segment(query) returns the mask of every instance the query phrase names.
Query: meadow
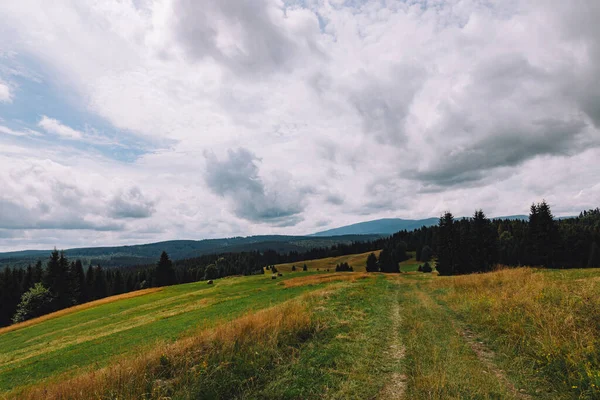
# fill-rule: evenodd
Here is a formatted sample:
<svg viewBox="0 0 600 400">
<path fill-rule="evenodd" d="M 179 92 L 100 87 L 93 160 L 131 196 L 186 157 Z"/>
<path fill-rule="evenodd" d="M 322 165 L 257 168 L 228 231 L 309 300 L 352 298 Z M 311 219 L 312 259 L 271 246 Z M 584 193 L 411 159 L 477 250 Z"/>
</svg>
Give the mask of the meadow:
<svg viewBox="0 0 600 400">
<path fill-rule="evenodd" d="M 547 270 L 519 268 L 449 278 L 415 272 L 393 274 L 310 271 L 284 272 L 282 277 L 271 279 L 271 275 L 225 278 L 208 285 L 204 282 L 169 287 L 130 298 L 116 299 L 0 332 L 0 397 L 26 399 L 160 399 L 232 398 L 255 399 L 365 399 L 589 399 L 600 398 L 600 326 L 600 270 Z M 408 260 L 403 271 L 419 264 Z"/>
</svg>

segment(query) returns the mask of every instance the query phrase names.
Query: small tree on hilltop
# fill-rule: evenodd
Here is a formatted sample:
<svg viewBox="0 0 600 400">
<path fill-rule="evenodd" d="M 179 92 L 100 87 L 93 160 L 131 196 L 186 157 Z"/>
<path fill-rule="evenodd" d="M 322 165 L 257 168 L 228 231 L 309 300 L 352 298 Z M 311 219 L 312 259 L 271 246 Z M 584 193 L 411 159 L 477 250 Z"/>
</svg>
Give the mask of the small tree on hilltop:
<svg viewBox="0 0 600 400">
<path fill-rule="evenodd" d="M 296 268 L 294 264 L 291 269 L 291 271 L 295 272 L 296 270 Z"/>
<path fill-rule="evenodd" d="M 307 271 L 308 269 L 306 264 L 304 264 L 303 267 L 303 271 Z"/>
</svg>

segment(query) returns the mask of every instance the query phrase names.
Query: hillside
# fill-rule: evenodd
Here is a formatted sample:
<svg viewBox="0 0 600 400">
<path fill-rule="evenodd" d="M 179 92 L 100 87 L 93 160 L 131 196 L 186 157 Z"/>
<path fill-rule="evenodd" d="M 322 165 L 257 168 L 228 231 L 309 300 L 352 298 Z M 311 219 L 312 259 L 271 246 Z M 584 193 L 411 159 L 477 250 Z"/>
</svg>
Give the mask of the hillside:
<svg viewBox="0 0 600 400">
<path fill-rule="evenodd" d="M 274 250 L 278 252 L 286 253 L 292 251 L 301 252 L 314 247 L 326 247 L 341 243 L 350 243 L 356 241 L 369 241 L 380 237 L 381 235 L 353 235 L 348 235 L 329 237 L 293 236 L 272 235 L 266 236 L 239 237 L 220 239 L 192 240 L 178 240 L 139 245 L 66 249 L 65 253 L 69 259 L 81 259 L 86 264 L 100 264 L 108 267 L 152 264 L 156 262 L 162 251 L 166 251 L 173 260 L 187 259 L 214 253 Z M 46 260 L 52 250 L 26 250 L 20 251 L 0 253 L 0 269 L 5 266 L 24 266 L 32 264 L 41 259 Z"/>
<path fill-rule="evenodd" d="M 389 235 L 404 230 L 411 231 L 425 226 L 426 227 L 437 225 L 439 222 L 439 216 L 433 218 L 419 219 L 415 220 L 394 218 L 381 219 L 357 223 L 323 231 L 312 234 L 312 236 L 323 237 L 342 235 L 370 235 L 374 234 Z M 514 215 L 495 217 L 492 219 L 524 220 L 528 219 L 528 215 Z"/>
<path fill-rule="evenodd" d="M 412 230 L 417 229 L 423 226 L 432 226 L 438 224 L 440 218 L 431 218 L 416 220 L 410 220 L 395 218 L 388 219 L 382 219 L 367 221 L 318 232 L 313 234 L 312 236 L 323 237 L 341 235 L 357 235 L 380 234 L 392 234 L 402 230 Z"/>
<path fill-rule="evenodd" d="M 155 289 L 87 304 L 33 321 L 0 330 L 0 396 L 7 399 L 110 398 L 247 398 L 331 399 L 352 398 L 462 399 L 466 398 L 545 399 L 599 398 L 600 361 L 594 351 L 600 344 L 596 298 L 600 295 L 600 269 L 558 271 L 523 268 L 450 278 L 421 273 L 393 274 L 287 272 L 273 280 L 270 275 L 221 279 L 209 286 L 204 282 Z"/>
</svg>

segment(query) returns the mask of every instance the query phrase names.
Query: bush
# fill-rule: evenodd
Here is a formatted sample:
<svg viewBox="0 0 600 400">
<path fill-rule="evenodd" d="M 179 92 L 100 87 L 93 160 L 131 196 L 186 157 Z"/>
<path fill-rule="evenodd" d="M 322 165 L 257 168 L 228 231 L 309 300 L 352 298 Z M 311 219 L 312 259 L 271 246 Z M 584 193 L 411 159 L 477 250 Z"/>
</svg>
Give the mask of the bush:
<svg viewBox="0 0 600 400">
<path fill-rule="evenodd" d="M 206 267 L 205 274 L 205 280 L 211 280 L 215 279 L 219 277 L 219 273 L 218 269 L 215 264 L 211 264 Z"/>
<path fill-rule="evenodd" d="M 30 289 L 21 296 L 21 301 L 17 307 L 17 310 L 12 320 L 15 323 L 21 322 L 52 312 L 52 305 L 53 297 L 49 290 L 40 283 L 36 283 L 35 286 Z"/>
<path fill-rule="evenodd" d="M 347 263 L 346 262 L 342 262 L 342 263 L 337 265 L 335 271 L 338 272 L 353 272 L 353 268 Z"/>
<path fill-rule="evenodd" d="M 296 268 L 294 264 L 291 269 L 291 271 L 296 271 Z"/>
<path fill-rule="evenodd" d="M 431 273 L 433 270 L 429 263 L 427 261 L 422 267 L 422 272 L 427 273 Z"/>
</svg>

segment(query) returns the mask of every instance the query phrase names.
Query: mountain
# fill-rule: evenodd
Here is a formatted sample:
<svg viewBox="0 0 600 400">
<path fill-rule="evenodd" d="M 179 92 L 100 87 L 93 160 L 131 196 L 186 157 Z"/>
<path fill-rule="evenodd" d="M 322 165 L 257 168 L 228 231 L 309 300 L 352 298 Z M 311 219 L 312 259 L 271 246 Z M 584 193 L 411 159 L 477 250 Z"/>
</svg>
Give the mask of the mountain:
<svg viewBox="0 0 600 400">
<path fill-rule="evenodd" d="M 323 237 L 342 235 L 368 235 L 377 234 L 386 235 L 395 233 L 402 230 L 411 231 L 426 226 L 438 225 L 439 217 L 413 220 L 407 219 L 391 218 L 368 221 L 358 223 L 318 232 L 310 236 Z M 526 215 L 514 215 L 508 216 L 494 217 L 493 219 L 526 220 L 530 217 Z"/>
<path fill-rule="evenodd" d="M 428 226 L 437 225 L 439 221 L 439 218 L 431 218 L 415 220 L 411 220 L 395 218 L 387 218 L 363 222 L 323 231 L 315 233 L 311 236 L 324 237 L 342 235 L 357 235 L 380 234 L 392 234 L 402 230 L 412 230 L 417 229 L 423 226 Z"/>
<path fill-rule="evenodd" d="M 105 267 L 141 265 L 156 263 L 162 251 L 166 251 L 172 260 L 177 260 L 196 257 L 208 254 L 231 252 L 256 251 L 272 250 L 284 253 L 292 251 L 302 252 L 315 247 L 326 247 L 341 243 L 350 243 L 356 241 L 369 241 L 381 237 L 377 235 L 346 235 L 330 237 L 298 236 L 269 235 L 218 239 L 194 240 L 177 240 L 146 244 L 126 246 L 83 248 L 68 249 L 64 252 L 70 260 L 81 259 L 84 265 L 99 264 Z M 15 266 L 20 267 L 35 263 L 39 260 L 46 261 L 52 250 L 25 250 L 12 252 L 0 253 L 0 269 L 6 266 Z"/>
</svg>

